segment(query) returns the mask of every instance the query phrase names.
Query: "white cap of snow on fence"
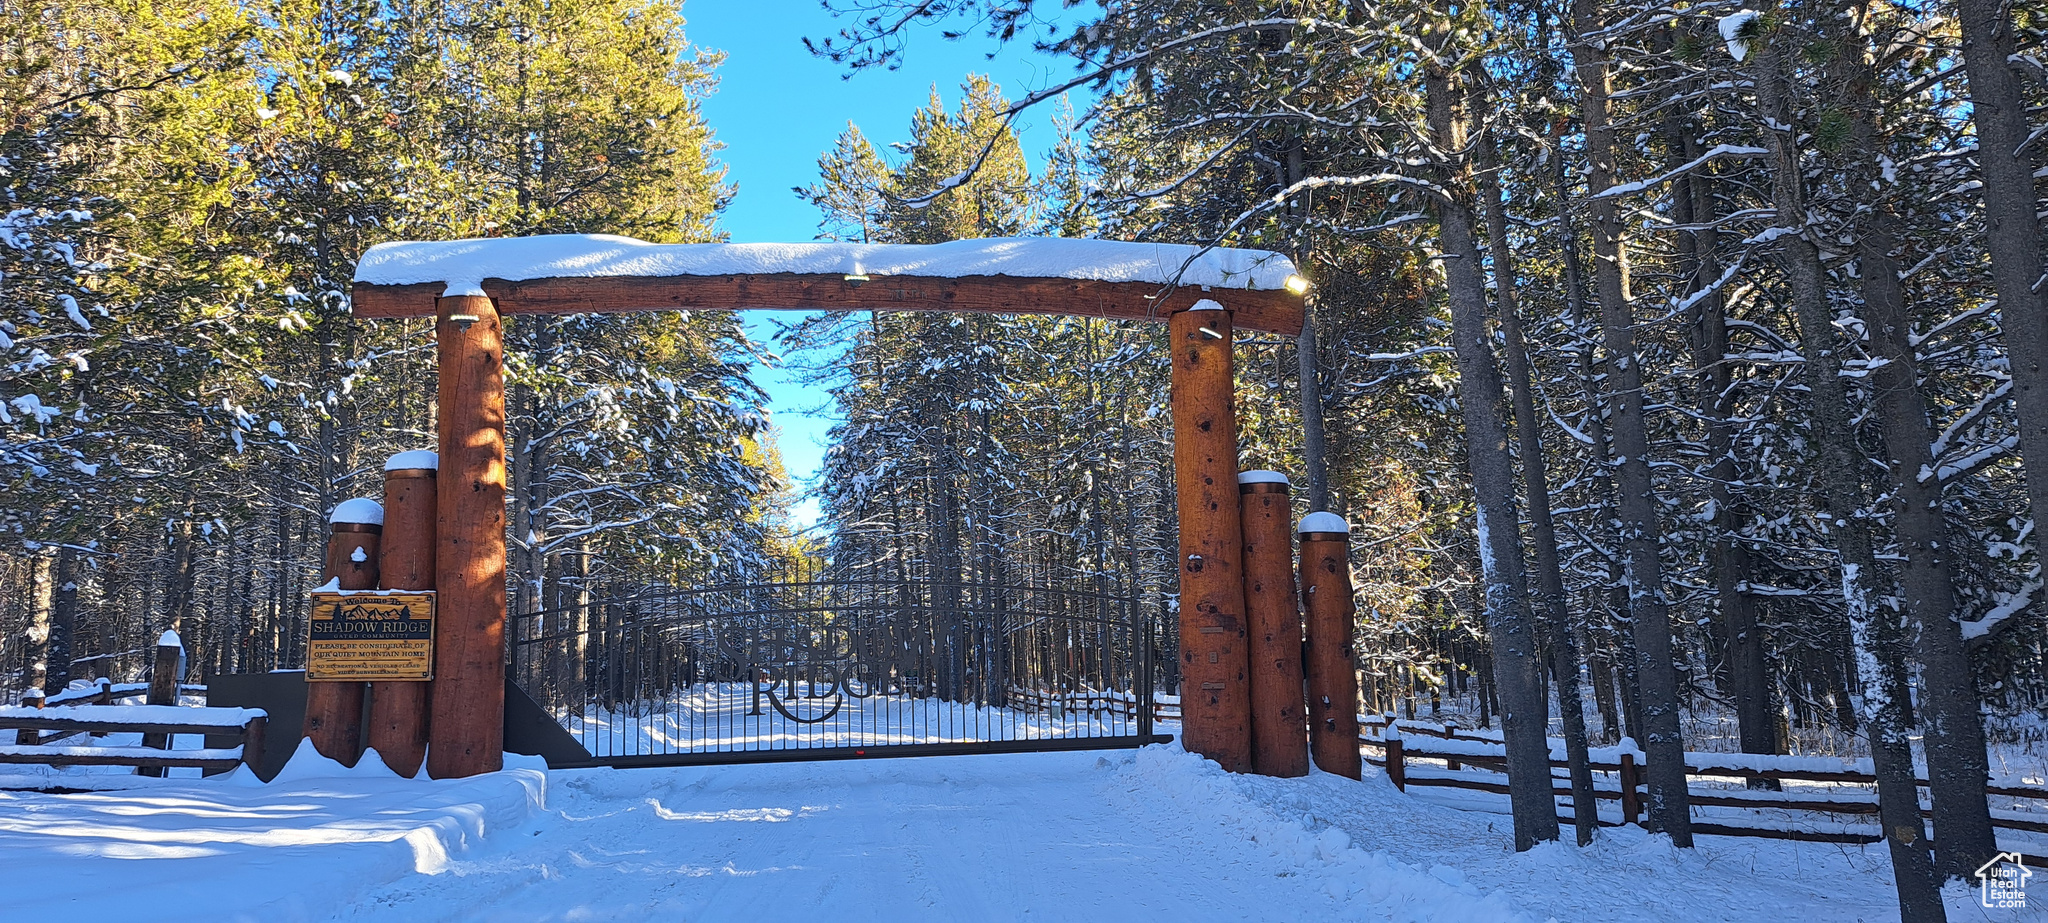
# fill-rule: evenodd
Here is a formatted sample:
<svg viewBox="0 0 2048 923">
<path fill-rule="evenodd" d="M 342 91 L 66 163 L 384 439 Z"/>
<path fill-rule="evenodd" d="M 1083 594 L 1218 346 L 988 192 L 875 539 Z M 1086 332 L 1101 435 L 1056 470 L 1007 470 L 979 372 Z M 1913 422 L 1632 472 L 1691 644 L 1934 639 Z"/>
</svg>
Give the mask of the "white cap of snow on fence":
<svg viewBox="0 0 2048 923">
<path fill-rule="evenodd" d="M 1309 513 L 1300 521 L 1298 532 L 1303 534 L 1314 533 L 1350 533 L 1349 524 L 1342 517 L 1330 512 L 1319 511 Z"/>
<path fill-rule="evenodd" d="M 1063 238 L 1000 238 L 963 240 L 927 245 L 830 243 L 655 244 L 616 235 L 541 235 L 529 237 L 386 243 L 374 246 L 358 260 L 354 282 L 373 285 L 446 284 L 446 296 L 480 293 L 483 279 L 522 281 L 552 278 L 711 276 L 750 274 L 816 274 L 949 278 L 996 276 L 1183 285 L 1233 289 L 1286 290 L 1296 270 L 1287 256 L 1269 251 L 1174 244 Z"/>
<path fill-rule="evenodd" d="M 1288 477 L 1281 472 L 1261 469 L 1241 471 L 1237 476 L 1238 484 L 1273 483 L 1285 485 L 1290 483 Z"/>
<path fill-rule="evenodd" d="M 438 453 L 430 450 L 406 450 L 393 455 L 388 459 L 384 467 L 385 471 L 429 469 L 438 470 Z"/>
<path fill-rule="evenodd" d="M 378 502 L 364 498 L 354 498 L 340 502 L 334 509 L 330 517 L 330 525 L 344 523 L 355 524 L 382 525 L 384 521 L 384 510 Z"/>
<path fill-rule="evenodd" d="M 174 630 L 167 630 L 158 638 L 157 647 L 177 647 L 182 648 L 182 640 L 178 633 Z"/>
</svg>

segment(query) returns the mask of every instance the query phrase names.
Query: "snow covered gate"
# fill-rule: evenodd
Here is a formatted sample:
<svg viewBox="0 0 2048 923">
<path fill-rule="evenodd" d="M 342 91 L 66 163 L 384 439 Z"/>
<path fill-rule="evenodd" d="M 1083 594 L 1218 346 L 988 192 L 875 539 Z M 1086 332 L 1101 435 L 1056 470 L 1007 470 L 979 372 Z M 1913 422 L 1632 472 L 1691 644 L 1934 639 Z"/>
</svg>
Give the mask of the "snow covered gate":
<svg viewBox="0 0 2048 923">
<path fill-rule="evenodd" d="M 1298 681 L 1289 689 L 1285 656 L 1252 658 L 1254 647 L 1290 650 L 1301 629 L 1287 536 L 1285 494 L 1239 485 L 1232 345 L 1236 328 L 1295 335 L 1303 328 L 1305 283 L 1285 256 L 1264 251 L 1073 239 L 966 240 L 934 245 L 788 244 L 657 245 L 598 234 L 377 245 L 358 261 L 351 308 L 356 318 L 437 318 L 439 478 L 432 543 L 437 607 L 426 769 L 435 778 L 473 775 L 502 767 L 507 654 L 505 409 L 502 317 L 515 314 L 762 309 L 1060 314 L 1170 324 L 1175 475 L 1179 522 L 1182 744 L 1236 772 L 1254 770 L 1254 710 L 1298 750 L 1304 725 L 1349 753 L 1350 766 L 1324 768 L 1356 775 L 1355 676 L 1317 664 L 1348 664 L 1349 629 L 1317 631 L 1318 619 L 1349 621 L 1348 566 L 1340 555 L 1317 558 L 1317 572 L 1340 576 L 1348 592 L 1312 597 L 1307 660 L 1310 702 L 1335 703 L 1305 716 Z M 783 705 L 812 703 L 811 673 L 853 672 L 855 688 L 887 688 L 960 706 L 967 687 L 952 688 L 953 699 L 923 693 L 945 684 L 919 664 L 887 681 L 834 646 L 865 635 L 797 621 L 753 626 L 725 645 L 753 645 L 785 679 Z M 743 622 L 700 624 L 702 639 L 686 651 L 715 651 Z M 1240 503 L 1261 504 L 1262 539 L 1247 531 Z M 1303 538 L 1342 536 L 1311 524 L 1303 520 Z M 1257 706 L 1254 684 L 1282 694 Z M 1303 541 L 1303 580 L 1311 578 L 1310 541 Z M 989 639 L 1006 637 L 1008 624 L 990 621 Z M 724 669 L 744 669 L 750 655 L 727 659 Z M 1304 756 L 1279 774 L 1306 772 Z M 1252 616 L 1279 619 L 1254 632 Z M 329 698 L 347 699 L 346 690 L 322 689 Z M 309 705 L 308 727 L 324 719 Z M 604 632 L 628 624 L 600 620 Z"/>
<path fill-rule="evenodd" d="M 798 581 L 690 589 L 656 588 L 635 595 L 512 617 L 512 679 L 587 750 L 590 764 L 618 767 L 1129 747 L 1170 739 L 1154 736 L 1149 628 L 1130 599 L 1100 592 L 914 581 Z"/>
</svg>

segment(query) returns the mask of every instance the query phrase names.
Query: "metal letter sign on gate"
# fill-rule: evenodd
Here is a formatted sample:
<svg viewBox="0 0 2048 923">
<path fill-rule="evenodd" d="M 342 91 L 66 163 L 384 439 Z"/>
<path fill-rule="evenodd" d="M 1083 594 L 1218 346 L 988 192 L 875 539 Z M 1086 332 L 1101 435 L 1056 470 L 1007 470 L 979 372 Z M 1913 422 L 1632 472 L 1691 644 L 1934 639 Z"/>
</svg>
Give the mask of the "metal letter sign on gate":
<svg viewBox="0 0 2048 923">
<path fill-rule="evenodd" d="M 797 637 L 799 631 L 777 626 L 761 632 L 715 632 L 714 645 L 721 654 L 750 668 L 751 702 L 747 715 L 760 717 L 763 700 L 785 719 L 800 724 L 818 724 L 835 718 L 847 698 L 864 699 L 877 694 L 902 694 L 901 685 L 877 685 L 879 676 L 873 665 L 856 658 L 849 632 L 836 627 L 824 629 L 822 644 Z M 819 714 L 818 699 L 830 699 Z M 801 694 L 797 692 L 800 681 L 806 686 Z"/>
<path fill-rule="evenodd" d="M 838 580 L 656 591 L 513 618 L 514 680 L 592 754 L 594 764 L 622 766 L 1141 746 L 1164 738 L 1153 735 L 1152 628 L 1127 597 L 1039 588 Z"/>
</svg>

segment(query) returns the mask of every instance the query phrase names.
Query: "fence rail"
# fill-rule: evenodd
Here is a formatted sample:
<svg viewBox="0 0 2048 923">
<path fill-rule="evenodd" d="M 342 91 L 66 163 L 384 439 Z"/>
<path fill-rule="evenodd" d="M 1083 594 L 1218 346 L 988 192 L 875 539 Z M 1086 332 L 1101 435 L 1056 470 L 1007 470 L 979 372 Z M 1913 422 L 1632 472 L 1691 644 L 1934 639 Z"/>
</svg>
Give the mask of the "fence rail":
<svg viewBox="0 0 2048 923">
<path fill-rule="evenodd" d="M 1057 692 L 1012 686 L 1009 693 L 1013 707 L 1041 712 L 1057 712 L 1061 711 L 1112 714 L 1135 722 L 1138 713 L 1137 697 L 1128 692 Z M 1152 707 L 1154 722 L 1178 722 L 1181 717 L 1180 696 L 1155 692 Z"/>
<path fill-rule="evenodd" d="M 1361 745 L 1369 750 L 1365 760 L 1383 767 L 1397 788 L 1440 787 L 1508 794 L 1506 748 L 1495 732 L 1483 734 L 1454 726 L 1394 720 L 1389 716 L 1362 716 Z M 1876 786 L 1875 774 L 1857 771 L 1853 764 L 1823 769 L 1824 763 L 1845 761 L 1752 754 L 1687 753 L 1687 779 L 1788 781 Z M 1879 812 L 1874 792 L 1731 790 L 1691 790 L 1689 800 L 1692 805 L 1790 811 L 1872 817 Z M 1589 768 L 1609 778 L 1595 780 L 1595 800 L 1620 801 L 1622 821 L 1598 821 L 1603 827 L 1636 824 L 1641 819 L 1643 754 L 1626 740 L 1623 746 L 1590 749 Z M 1881 832 L 1853 824 L 1737 824 L 1695 819 L 1692 825 L 1695 833 L 1865 845 L 1883 840 Z M 2048 834 L 2048 814 L 2037 820 L 1994 809 L 1993 827 Z M 2048 801 L 2048 788 L 1992 784 L 1986 791 L 1992 796 Z M 1570 768 L 1553 738 L 1550 764 L 1553 770 Z M 1553 776 L 1553 796 L 1571 797 L 1568 779 Z M 1442 767 L 1412 764 L 1416 759 L 1443 763 Z M 2029 855 L 2028 862 L 2048 864 L 2048 859 Z M 1561 823 L 1574 820 L 1568 813 L 1559 817 Z M 1467 765 L 1485 773 L 1467 771 Z"/>
</svg>

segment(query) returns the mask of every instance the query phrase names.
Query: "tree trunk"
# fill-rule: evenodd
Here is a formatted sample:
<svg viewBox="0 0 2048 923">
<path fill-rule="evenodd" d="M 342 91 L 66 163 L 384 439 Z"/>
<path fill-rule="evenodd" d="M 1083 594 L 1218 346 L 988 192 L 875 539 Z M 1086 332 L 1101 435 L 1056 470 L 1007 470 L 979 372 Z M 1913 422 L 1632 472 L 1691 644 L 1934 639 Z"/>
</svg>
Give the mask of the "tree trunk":
<svg viewBox="0 0 2048 923">
<path fill-rule="evenodd" d="M 23 634 L 23 661 L 27 671 L 21 689 L 45 689 L 48 677 L 47 663 L 50 652 L 51 617 L 54 606 L 53 554 L 38 552 L 28 557 L 29 587 Z"/>
<path fill-rule="evenodd" d="M 1535 407 L 1531 369 L 1520 322 L 1516 264 L 1508 242 L 1508 221 L 1501 195 L 1496 139 L 1490 134 L 1475 144 L 1479 160 L 1479 193 L 1486 219 L 1500 321 L 1505 341 L 1505 356 L 1513 392 L 1513 411 L 1520 448 L 1536 576 L 1534 605 L 1558 695 L 1558 705 L 1569 765 L 1577 841 L 1581 846 L 1591 844 L 1597 831 L 1597 806 L 1588 755 L 1583 702 L 1579 680 L 1580 660 L 1565 593 L 1549 494 L 1547 455 Z"/>
<path fill-rule="evenodd" d="M 1880 584 L 1858 470 L 1860 458 L 1841 375 L 1841 360 L 1819 250 L 1803 233 L 1786 233 L 1778 238 L 1778 255 L 1788 281 L 1799 329 L 1805 376 L 1812 397 L 1811 430 L 1816 442 L 1816 468 L 1827 529 L 1841 558 L 1843 592 L 1850 623 L 1878 787 L 1880 815 L 1890 851 L 1904 921 L 1941 920 L 1944 914 L 1921 822 L 1907 724 L 1902 708 L 1908 694 L 1898 616 L 1880 602 L 1885 588 Z M 1782 52 L 1768 38 L 1757 40 L 1752 74 L 1770 140 L 1773 204 L 1780 227 L 1803 229 L 1808 223 L 1799 152 L 1792 127 Z"/>
<path fill-rule="evenodd" d="M 2039 196 L 2033 159 L 2019 150 L 2031 135 L 2020 75 L 2011 64 L 2018 52 L 2015 6 L 2010 0 L 1958 0 L 1955 8 L 1962 39 L 1962 51 L 1984 188 L 1986 243 L 1991 259 L 1991 275 L 2000 314 L 2000 332 L 2007 353 L 2019 426 L 2019 440 L 2038 547 L 2042 518 L 2048 514 L 2048 282 L 2044 282 L 2043 228 L 2038 213 Z"/>
<path fill-rule="evenodd" d="M 1471 211 L 1464 202 L 1453 199 L 1436 202 L 1460 381 L 1459 390 L 1475 499 L 1477 541 L 1482 565 L 1483 605 L 1494 653 L 1495 675 L 1504 707 L 1504 727 L 1516 847 L 1520 851 L 1559 837 L 1548 757 L 1546 717 L 1538 708 L 1540 679 L 1535 630 L 1524 603 L 1526 590 L 1518 519 L 1514 507 L 1514 474 L 1503 415 L 1502 385 L 1487 331 L 1485 280 Z M 1452 75 L 1432 66 L 1425 75 L 1429 120 L 1439 151 L 1458 151 L 1464 148 L 1462 95 Z M 1471 188 L 1463 170 L 1447 164 L 1440 169 L 1444 188 L 1457 194 Z"/>
<path fill-rule="evenodd" d="M 70 682 L 78 599 L 78 551 L 69 545 L 62 545 L 56 551 L 53 597 L 49 624 L 50 630 L 45 661 L 47 665 L 44 686 L 46 693 L 53 695 L 65 688 Z"/>
<path fill-rule="evenodd" d="M 1661 533 L 1650 465 L 1643 381 L 1636 347 L 1621 216 L 1613 198 L 1596 195 L 1616 184 L 1617 168 L 1614 133 L 1608 114 L 1609 77 L 1605 47 L 1585 38 L 1600 29 L 1596 0 L 1573 0 L 1572 52 L 1578 73 L 1592 197 L 1587 203 L 1591 215 L 1597 301 L 1600 306 L 1613 406 L 1612 431 L 1616 453 L 1620 544 L 1628 592 L 1629 620 L 1637 651 L 1637 682 L 1642 704 L 1642 746 L 1646 755 L 1647 829 L 1668 834 L 1676 846 L 1691 847 L 1692 839 L 1677 686 L 1667 602 L 1662 589 Z"/>
<path fill-rule="evenodd" d="M 1609 508 L 1615 492 L 1610 473 L 1614 469 L 1594 363 L 1591 338 L 1584 333 L 1587 323 L 1585 288 L 1580 269 L 1576 231 L 1572 223 L 1570 185 L 1563 155 L 1552 156 L 1553 179 L 1558 205 L 1560 259 L 1567 316 L 1579 332 L 1574 370 L 1586 404 L 1585 430 L 1593 456 L 1593 480 L 1596 501 Z M 1592 612 L 1585 621 L 1589 648 L 1592 652 L 1597 704 L 1602 716 L 1604 741 L 1610 744 L 1635 731 L 1639 718 L 1630 681 L 1634 671 L 1631 661 L 1617 664 L 1618 644 L 1610 642 L 1616 639 L 1615 618 L 1625 618 L 1627 607 L 1624 575 L 1619 557 L 1608 555 L 1609 585 L 1606 594 L 1609 608 Z M 1561 150 L 1562 124 L 1552 129 L 1553 150 Z M 1616 689 L 1630 690 L 1621 697 L 1623 707 L 1617 712 Z M 1613 517 L 1601 516 L 1603 523 Z"/>
<path fill-rule="evenodd" d="M 1967 879 L 1998 852 L 1987 801 L 1988 761 L 1980 703 L 1966 644 L 1961 631 L 1948 525 L 1931 447 L 1937 435 L 1920 381 L 1897 252 L 1900 221 L 1880 195 L 1882 171 L 1874 159 L 1885 147 L 1872 94 L 1874 78 L 1864 57 L 1860 35 L 1844 35 L 1846 52 L 1834 60 L 1847 74 L 1854 150 L 1859 155 L 1848 185 L 1863 217 L 1856 250 L 1868 335 L 1883 363 L 1870 372 L 1891 483 L 1905 610 L 1913 620 L 1912 647 L 1925 688 L 1921 704 L 1936 841 L 1937 871 L 1947 878 Z"/>
<path fill-rule="evenodd" d="M 1735 399 L 1729 362 L 1725 299 L 1718 287 L 1723 270 L 1718 257 L 1718 236 L 1712 179 L 1697 170 L 1676 185 L 1671 203 L 1675 222 L 1689 230 L 1678 237 L 1681 262 L 1689 277 L 1684 289 L 1693 300 L 1693 360 L 1698 377 L 1698 404 L 1706 426 L 1706 483 L 1712 510 L 1710 526 L 1713 536 L 1707 552 L 1725 643 L 1723 650 L 1726 680 L 1735 705 L 1741 753 L 1778 753 L 1765 644 L 1754 601 L 1744 588 L 1753 569 L 1747 548 L 1737 539 L 1742 501 L 1733 487 L 1740 475 L 1735 456 Z M 1702 155 L 1693 124 L 1673 117 L 1669 131 L 1677 140 L 1686 163 Z M 1749 788 L 1779 790 L 1777 780 L 1752 778 Z"/>
</svg>

